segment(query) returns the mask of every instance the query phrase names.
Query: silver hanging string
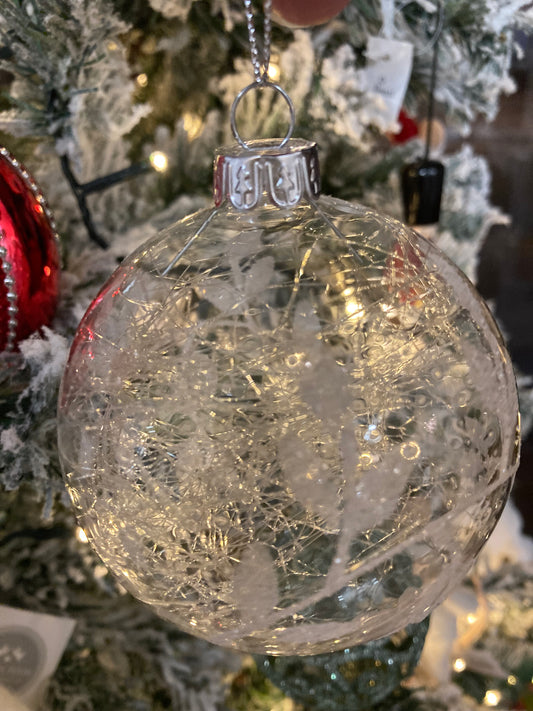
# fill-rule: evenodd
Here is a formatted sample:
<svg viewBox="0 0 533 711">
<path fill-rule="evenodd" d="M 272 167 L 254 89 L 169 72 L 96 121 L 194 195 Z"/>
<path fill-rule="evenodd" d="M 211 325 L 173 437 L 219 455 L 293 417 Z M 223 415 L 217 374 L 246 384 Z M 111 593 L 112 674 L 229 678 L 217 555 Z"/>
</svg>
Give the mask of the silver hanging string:
<svg viewBox="0 0 533 711">
<path fill-rule="evenodd" d="M 252 65 L 254 71 L 255 81 L 260 84 L 268 83 L 268 72 L 270 60 L 271 36 L 272 25 L 271 21 L 272 9 L 272 0 L 264 0 L 263 7 L 264 18 L 262 60 L 261 62 L 257 38 L 257 34 L 254 21 L 252 6 L 252 0 L 244 0 L 244 4 L 248 33 Z"/>
<path fill-rule="evenodd" d="M 255 79 L 252 83 L 240 91 L 233 103 L 230 114 L 230 121 L 233 134 L 240 145 L 247 150 L 251 150 L 250 146 L 240 135 L 236 123 L 236 110 L 243 97 L 252 89 L 271 89 L 284 99 L 289 109 L 290 117 L 289 127 L 285 136 L 278 145 L 279 148 L 284 147 L 291 137 L 295 126 L 295 110 L 291 99 L 281 86 L 276 83 L 270 81 L 268 74 L 271 53 L 272 9 L 272 0 L 264 0 L 263 5 L 264 14 L 263 27 L 263 42 L 262 53 L 259 49 L 257 36 L 252 7 L 252 0 L 243 0 L 244 4 L 247 25 L 251 58 Z"/>
</svg>

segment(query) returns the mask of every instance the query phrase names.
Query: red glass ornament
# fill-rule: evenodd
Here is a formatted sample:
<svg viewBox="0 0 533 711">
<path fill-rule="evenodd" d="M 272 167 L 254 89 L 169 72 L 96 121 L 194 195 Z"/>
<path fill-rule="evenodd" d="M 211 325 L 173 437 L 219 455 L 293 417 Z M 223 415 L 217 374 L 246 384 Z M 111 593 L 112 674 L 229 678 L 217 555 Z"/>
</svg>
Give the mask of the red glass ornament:
<svg viewBox="0 0 533 711">
<path fill-rule="evenodd" d="M 4 148 L 0 148 L 0 351 L 14 350 L 18 342 L 42 326 L 50 324 L 55 311 L 58 294 L 59 260 L 58 239 L 53 220 L 42 192 L 24 167 Z"/>
<path fill-rule="evenodd" d="M 348 4 L 349 0 L 273 0 L 273 7 L 274 15 L 280 20 L 294 26 L 310 26 L 324 23 L 331 19 L 343 9 Z"/>
</svg>

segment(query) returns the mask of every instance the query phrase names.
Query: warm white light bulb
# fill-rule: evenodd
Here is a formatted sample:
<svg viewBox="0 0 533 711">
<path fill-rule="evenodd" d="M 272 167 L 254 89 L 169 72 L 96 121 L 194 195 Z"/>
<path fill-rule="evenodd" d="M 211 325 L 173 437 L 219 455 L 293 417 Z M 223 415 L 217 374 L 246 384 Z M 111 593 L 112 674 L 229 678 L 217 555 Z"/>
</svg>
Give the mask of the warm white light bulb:
<svg viewBox="0 0 533 711">
<path fill-rule="evenodd" d="M 150 163 L 154 169 L 158 172 L 165 172 L 168 167 L 168 160 L 167 155 L 160 151 L 153 151 L 149 157 Z"/>
<path fill-rule="evenodd" d="M 270 80 L 275 82 L 279 80 L 280 78 L 281 73 L 279 65 L 275 63 L 271 63 L 268 68 L 268 76 Z"/>
<path fill-rule="evenodd" d="M 195 138 L 199 135 L 202 129 L 203 125 L 203 121 L 201 117 L 196 114 L 191 113 L 187 112 L 182 116 L 183 123 L 183 127 L 186 133 L 189 140 L 193 140 Z"/>
<path fill-rule="evenodd" d="M 77 540 L 83 543 L 87 543 L 88 541 L 87 535 L 86 534 L 82 527 L 77 527 L 76 532 L 76 536 Z"/>
<path fill-rule="evenodd" d="M 457 658 L 453 663 L 453 668 L 455 672 L 459 673 L 465 670 L 466 666 L 466 661 L 462 658 Z"/>
<path fill-rule="evenodd" d="M 493 707 L 498 705 L 501 699 L 501 693 L 497 690 L 491 689 L 486 692 L 483 702 L 485 705 Z"/>
</svg>

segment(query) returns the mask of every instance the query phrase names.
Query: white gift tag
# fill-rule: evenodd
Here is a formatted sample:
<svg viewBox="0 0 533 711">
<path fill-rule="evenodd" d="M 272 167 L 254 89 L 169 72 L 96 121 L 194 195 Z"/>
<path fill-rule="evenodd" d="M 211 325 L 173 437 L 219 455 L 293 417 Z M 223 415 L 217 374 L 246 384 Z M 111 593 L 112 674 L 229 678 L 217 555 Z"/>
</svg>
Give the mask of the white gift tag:
<svg viewBox="0 0 533 711">
<path fill-rule="evenodd" d="M 388 38 L 392 37 L 394 27 L 395 5 L 394 0 L 380 0 L 381 11 L 383 23 L 380 33 L 383 37 Z"/>
<path fill-rule="evenodd" d="M 53 675 L 76 622 L 70 619 L 30 612 L 0 605 L 0 685 L 30 708 L 37 708 L 48 679 Z"/>
<path fill-rule="evenodd" d="M 411 74 L 413 57 L 413 44 L 381 37 L 369 36 L 366 54 L 367 64 L 364 70 L 368 90 L 381 98 L 381 112 L 383 120 L 388 123 L 393 123 L 397 120 L 405 95 Z"/>
</svg>

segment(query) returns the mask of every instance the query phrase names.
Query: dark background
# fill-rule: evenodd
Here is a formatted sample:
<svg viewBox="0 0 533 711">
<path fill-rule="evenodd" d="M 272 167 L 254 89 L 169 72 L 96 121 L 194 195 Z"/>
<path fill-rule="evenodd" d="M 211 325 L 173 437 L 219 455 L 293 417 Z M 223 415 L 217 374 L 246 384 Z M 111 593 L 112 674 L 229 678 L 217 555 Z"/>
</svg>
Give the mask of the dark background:
<svg viewBox="0 0 533 711">
<path fill-rule="evenodd" d="M 497 317 L 507 335 L 509 348 L 514 363 L 526 374 L 533 376 L 533 37 L 517 36 L 518 40 L 524 51 L 524 57 L 514 63 L 513 76 L 518 88 L 517 92 L 503 99 L 500 111 L 494 123 L 477 123 L 469 140 L 476 152 L 487 157 L 492 173 L 492 201 L 512 218 L 510 227 L 498 226 L 491 230 L 482 251 L 478 271 L 478 289 L 485 298 L 495 300 Z M 533 536 L 533 431 L 523 443 L 521 461 L 513 491 L 513 497 L 524 518 L 524 530 Z"/>
</svg>

